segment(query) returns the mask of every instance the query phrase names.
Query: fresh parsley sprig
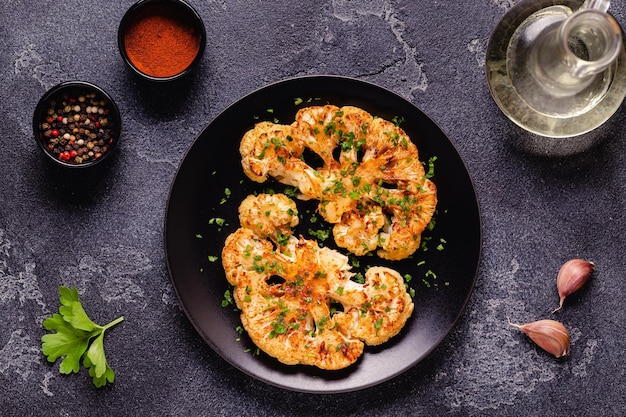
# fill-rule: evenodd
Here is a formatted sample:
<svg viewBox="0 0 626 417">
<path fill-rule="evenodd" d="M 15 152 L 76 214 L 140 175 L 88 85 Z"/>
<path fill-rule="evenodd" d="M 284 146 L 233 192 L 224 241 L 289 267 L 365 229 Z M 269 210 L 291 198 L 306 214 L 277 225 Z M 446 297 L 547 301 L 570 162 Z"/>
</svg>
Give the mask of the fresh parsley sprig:
<svg viewBox="0 0 626 417">
<path fill-rule="evenodd" d="M 80 369 L 81 360 L 84 367 L 87 368 L 95 386 L 100 387 L 113 382 L 115 377 L 114 372 L 109 366 L 106 360 L 103 343 L 105 331 L 124 320 L 123 315 L 105 326 L 101 326 L 93 322 L 86 313 L 80 301 L 77 289 L 60 286 L 59 290 L 61 306 L 59 308 L 59 314 L 54 314 L 43 321 L 43 327 L 47 330 L 53 332 L 42 336 L 42 351 L 49 362 L 55 362 L 58 358 L 63 357 L 59 370 L 61 374 L 77 373 Z"/>
</svg>

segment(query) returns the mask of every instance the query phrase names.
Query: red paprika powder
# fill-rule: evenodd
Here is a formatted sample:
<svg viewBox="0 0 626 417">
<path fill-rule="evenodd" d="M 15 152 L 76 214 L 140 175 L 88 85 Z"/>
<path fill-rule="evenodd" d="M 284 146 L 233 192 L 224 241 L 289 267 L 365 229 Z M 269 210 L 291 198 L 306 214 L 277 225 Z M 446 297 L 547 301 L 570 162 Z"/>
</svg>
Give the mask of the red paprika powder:
<svg viewBox="0 0 626 417">
<path fill-rule="evenodd" d="M 123 39 L 124 49 L 129 61 L 141 72 L 149 76 L 161 78 L 172 77 L 186 70 L 193 62 L 200 50 L 202 37 L 197 25 L 185 11 L 166 3 L 155 2 L 155 4 L 141 9 L 128 23 Z"/>
</svg>

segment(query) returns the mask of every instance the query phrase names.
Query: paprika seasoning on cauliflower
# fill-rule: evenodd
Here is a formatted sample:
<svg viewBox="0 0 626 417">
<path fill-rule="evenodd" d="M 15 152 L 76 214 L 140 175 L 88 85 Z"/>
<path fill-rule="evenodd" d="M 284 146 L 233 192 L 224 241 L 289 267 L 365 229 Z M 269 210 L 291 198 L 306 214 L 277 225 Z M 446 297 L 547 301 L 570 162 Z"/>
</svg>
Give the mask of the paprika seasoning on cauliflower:
<svg viewBox="0 0 626 417">
<path fill-rule="evenodd" d="M 327 105 L 301 108 L 291 126 L 262 121 L 243 135 L 240 145 L 243 171 L 251 180 L 262 183 L 271 177 L 284 184 L 298 188 L 302 198 L 319 200 L 318 211 L 323 218 L 333 225 L 333 234 L 336 244 L 359 256 L 375 251 L 379 257 L 390 260 L 402 260 L 413 254 L 420 246 L 421 234 L 426 228 L 435 211 L 437 200 L 435 184 L 427 178 L 416 147 L 402 129 L 391 122 L 378 118 L 357 107 Z M 316 154 L 323 163 L 321 167 L 312 167 L 302 158 L 306 148 Z"/>
<path fill-rule="evenodd" d="M 330 370 L 345 368 L 356 362 L 363 352 L 364 345 L 379 345 L 399 333 L 413 312 L 414 306 L 403 279 L 396 271 L 382 267 L 371 267 L 365 274 L 365 282 L 360 284 L 349 279 L 354 275 L 345 255 L 328 248 L 320 248 L 316 241 L 293 237 L 292 229 L 298 222 L 296 204 L 283 194 L 248 196 L 240 205 L 239 212 L 241 227 L 227 237 L 222 253 L 222 260 L 228 281 L 234 287 L 233 296 L 241 314 L 242 323 L 254 343 L 262 350 L 285 364 L 304 364 Z M 333 312 L 330 305 L 340 302 L 344 311 Z"/>
</svg>

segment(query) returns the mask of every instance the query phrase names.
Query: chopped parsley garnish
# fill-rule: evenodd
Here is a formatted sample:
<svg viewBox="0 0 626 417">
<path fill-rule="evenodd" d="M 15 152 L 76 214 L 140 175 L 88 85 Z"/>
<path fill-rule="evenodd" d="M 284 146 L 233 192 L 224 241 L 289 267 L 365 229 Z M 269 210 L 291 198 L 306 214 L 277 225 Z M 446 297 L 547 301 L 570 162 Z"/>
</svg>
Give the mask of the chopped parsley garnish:
<svg viewBox="0 0 626 417">
<path fill-rule="evenodd" d="M 383 323 L 383 317 L 382 317 L 376 321 L 374 325 L 376 332 L 377 335 L 379 331 L 382 327 Z"/>
<path fill-rule="evenodd" d="M 221 227 L 225 225 L 225 220 L 224 218 L 214 217 L 210 219 L 209 218 L 208 224 L 212 225 L 214 224 Z"/>
<path fill-rule="evenodd" d="M 221 199 L 219 204 L 222 205 L 226 202 L 231 195 L 231 191 L 229 188 L 225 188 L 224 191 L 224 197 Z"/>
<path fill-rule="evenodd" d="M 233 301 L 232 295 L 230 290 L 226 290 L 223 297 L 221 304 L 222 307 L 226 307 L 234 304 L 234 299 Z"/>
<path fill-rule="evenodd" d="M 324 229 L 317 230 L 309 229 L 309 234 L 314 237 L 321 241 L 325 241 L 330 235 L 330 231 L 328 230 L 322 230 Z"/>
<path fill-rule="evenodd" d="M 429 179 L 434 177 L 435 173 L 435 161 L 437 160 L 437 156 L 432 156 L 428 161 L 427 166 L 428 164 L 428 169 L 425 175 L 425 178 Z"/>
<path fill-rule="evenodd" d="M 401 116 L 394 116 L 392 119 L 392 121 L 396 127 L 399 127 L 405 120 L 405 118 Z"/>
</svg>

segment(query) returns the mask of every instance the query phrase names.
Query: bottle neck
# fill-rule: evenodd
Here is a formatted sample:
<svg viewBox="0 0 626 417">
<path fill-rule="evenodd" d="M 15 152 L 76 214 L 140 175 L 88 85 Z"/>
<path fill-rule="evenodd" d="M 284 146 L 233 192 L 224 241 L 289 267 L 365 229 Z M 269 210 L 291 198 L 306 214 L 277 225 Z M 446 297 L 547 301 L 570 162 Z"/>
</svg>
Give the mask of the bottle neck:
<svg viewBox="0 0 626 417">
<path fill-rule="evenodd" d="M 543 83 L 556 96 L 576 94 L 586 88 L 593 80 L 596 75 L 604 72 L 617 58 L 623 47 L 621 29 L 615 20 L 609 15 L 594 9 L 582 9 L 570 16 L 561 23 L 546 29 L 538 39 L 535 50 L 534 58 L 536 62 L 531 63 L 536 70 L 536 76 L 539 82 Z"/>
<path fill-rule="evenodd" d="M 610 7 L 610 0 L 585 0 L 585 1 L 581 7 L 581 9 L 593 9 L 607 13 L 605 12 L 607 12 L 609 7 Z"/>
</svg>

